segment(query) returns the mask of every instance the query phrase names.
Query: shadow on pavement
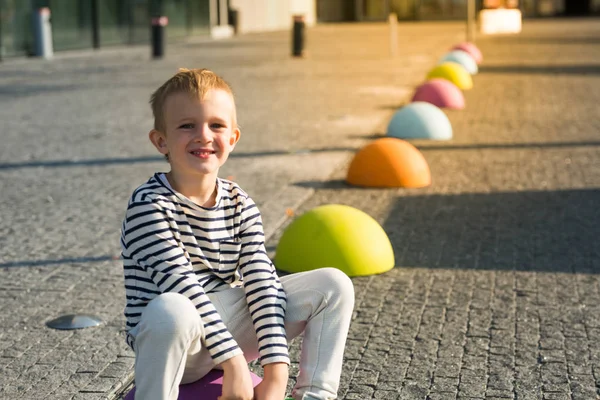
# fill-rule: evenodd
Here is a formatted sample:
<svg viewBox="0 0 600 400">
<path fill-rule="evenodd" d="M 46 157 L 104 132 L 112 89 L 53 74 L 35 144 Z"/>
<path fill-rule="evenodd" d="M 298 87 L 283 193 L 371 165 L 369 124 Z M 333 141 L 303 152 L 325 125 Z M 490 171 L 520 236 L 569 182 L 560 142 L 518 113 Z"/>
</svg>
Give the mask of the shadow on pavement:
<svg viewBox="0 0 600 400">
<path fill-rule="evenodd" d="M 425 141 L 417 142 L 419 141 L 407 140 L 420 150 L 480 150 L 491 149 L 506 150 L 510 149 L 549 148 L 578 147 L 591 147 L 600 146 L 600 141 L 583 141 L 561 142 L 535 142 L 513 143 L 488 143 L 458 144 L 450 142 L 446 144 L 437 142 L 441 144 L 425 144 Z M 387 137 L 385 133 L 376 133 L 367 135 L 350 135 L 349 138 L 355 139 L 374 140 Z M 0 163 L 0 169 L 2 168 Z M 431 143 L 431 141 L 426 142 Z"/>
<path fill-rule="evenodd" d="M 481 66 L 479 70 L 480 73 L 507 73 L 530 74 L 558 74 L 581 75 L 600 74 L 600 64 L 590 64 L 586 65 L 555 65 L 551 66 L 547 65 L 489 65 Z"/>
<path fill-rule="evenodd" d="M 581 142 L 566 142 L 516 143 L 487 143 L 467 144 L 429 145 L 423 145 L 419 144 L 414 146 L 422 150 L 472 150 L 493 149 L 504 150 L 526 148 L 551 148 L 574 147 L 583 147 L 600 146 L 600 141 L 583 141 Z"/>
<path fill-rule="evenodd" d="M 50 79 L 55 77 L 57 72 L 64 77 L 71 77 L 74 75 L 84 75 L 88 77 L 92 74 L 102 74 L 128 71 L 128 66 L 100 65 L 89 62 L 88 64 L 80 63 L 58 64 L 61 60 L 60 57 L 68 55 L 68 52 L 57 54 L 59 60 L 48 61 L 46 65 L 40 64 L 45 68 L 36 69 L 32 69 L 14 66 L 3 66 L 0 70 L 0 78 L 5 79 L 18 79 L 23 80 L 40 79 L 46 82 Z M 0 94 L 4 88 L 8 87 L 8 91 L 13 91 L 17 88 L 22 88 L 22 84 L 15 84 L 6 86 L 4 85 L 0 87 Z M 47 89 L 48 85 L 37 85 Z M 33 86 L 29 85 L 29 88 L 37 88 L 37 86 Z M 65 87 L 70 85 L 61 85 Z"/>
<path fill-rule="evenodd" d="M 129 164 L 164 161 L 164 157 L 160 156 L 144 156 L 142 157 L 118 158 L 91 159 L 89 160 L 67 160 L 29 161 L 9 163 L 0 163 L 0 170 L 4 170 L 28 168 L 45 167 L 51 168 L 56 167 L 72 167 L 83 166 L 106 165 Z"/>
<path fill-rule="evenodd" d="M 389 104 L 376 107 L 381 110 L 389 110 L 396 111 L 407 105 L 411 104 L 410 102 L 406 101 L 407 102 L 403 102 L 395 104 Z"/>
<path fill-rule="evenodd" d="M 396 266 L 403 268 L 415 267 L 496 270 L 517 270 L 574 273 L 600 273 L 600 248 L 598 244 L 600 233 L 600 189 L 582 190 L 536 191 L 447 195 L 405 196 L 396 198 L 385 221 L 382 225 L 392 243 L 396 257 Z M 106 256 L 39 260 L 24 260 L 0 263 L 0 268 L 48 266 L 63 264 L 103 262 L 118 260 L 118 256 Z M 332 189 L 350 188 L 344 181 L 326 181 L 319 186 L 315 183 L 301 182 L 296 185 Z"/>
<path fill-rule="evenodd" d="M 106 158 L 83 160 L 66 160 L 31 161 L 0 163 L 0 170 L 7 170 L 27 168 L 46 167 L 50 168 L 61 167 L 95 166 L 129 164 L 157 162 L 164 161 L 164 156 L 155 156 L 128 157 L 118 158 Z M 278 150 L 255 152 L 234 152 L 229 155 L 230 158 L 249 158 L 273 156 L 292 155 L 315 153 L 352 152 L 356 151 L 356 148 L 346 147 L 333 147 L 329 148 Z"/>
<path fill-rule="evenodd" d="M 221 49 L 244 48 L 254 48 L 260 50 L 264 50 L 266 46 L 271 47 L 278 44 L 286 44 L 280 40 L 266 39 L 261 39 L 250 36 L 254 34 L 249 34 L 245 41 L 238 38 L 223 40 L 208 40 L 203 37 L 194 42 L 194 38 L 190 38 L 187 43 L 182 44 L 182 47 L 193 48 L 210 48 L 212 49 L 217 48 Z"/>
<path fill-rule="evenodd" d="M 82 86 L 77 84 L 54 84 L 50 85 L 46 84 L 42 85 L 24 84 L 4 84 L 0 86 L 0 101 L 13 101 L 15 97 L 24 97 L 34 95 L 39 95 L 47 93 L 62 92 L 77 90 L 82 88 Z"/>
<path fill-rule="evenodd" d="M 373 140 L 385 137 L 387 135 L 384 133 L 372 133 L 374 134 L 358 135 L 351 135 L 348 137 L 354 139 Z"/>
<path fill-rule="evenodd" d="M 563 37 L 526 37 L 518 36 L 513 38 L 507 37 L 502 38 L 503 41 L 512 43 L 517 44 L 535 44 L 562 45 L 585 44 L 600 44 L 600 37 L 572 37 L 567 36 Z"/>
<path fill-rule="evenodd" d="M 96 257 L 77 257 L 58 259 L 32 260 L 24 260 L 0 263 L 0 268 L 32 267 L 49 266 L 65 264 L 72 264 L 93 263 L 111 261 L 119 260 L 119 256 L 98 256 Z"/>
<path fill-rule="evenodd" d="M 415 267 L 502 270 L 522 270 L 558 272 L 600 273 L 600 248 L 598 241 L 600 234 L 600 189 L 583 190 L 537 191 L 400 197 L 396 199 L 383 226 L 394 246 L 397 267 Z"/>
<path fill-rule="evenodd" d="M 304 181 L 294 182 L 293 185 L 304 188 L 315 189 L 355 189 L 357 188 L 348 184 L 343 180 L 329 180 L 327 181 Z"/>
</svg>

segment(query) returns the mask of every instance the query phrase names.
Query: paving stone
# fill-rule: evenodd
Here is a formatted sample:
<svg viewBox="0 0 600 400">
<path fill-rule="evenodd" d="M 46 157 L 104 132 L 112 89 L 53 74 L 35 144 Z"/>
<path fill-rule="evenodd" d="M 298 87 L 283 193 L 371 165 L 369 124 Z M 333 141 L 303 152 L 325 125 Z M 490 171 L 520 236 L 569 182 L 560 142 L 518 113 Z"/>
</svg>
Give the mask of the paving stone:
<svg viewBox="0 0 600 400">
<path fill-rule="evenodd" d="M 388 392 L 390 391 L 394 392 L 398 392 L 401 386 L 401 381 L 402 383 L 403 379 L 399 379 L 398 381 L 384 381 L 380 380 L 375 387 L 375 391 L 379 391 Z"/>
<path fill-rule="evenodd" d="M 73 400 L 104 400 L 104 395 L 99 393 L 91 393 L 83 392 L 76 394 L 73 398 Z"/>
<path fill-rule="evenodd" d="M 431 389 L 433 392 L 447 392 L 456 393 L 459 381 L 458 378 L 435 377 Z"/>
<path fill-rule="evenodd" d="M 95 376 L 94 374 L 90 373 L 74 373 L 65 378 L 64 374 L 52 379 L 59 384 L 57 386 L 55 389 L 55 393 L 62 395 L 65 395 L 71 393 L 74 395 L 91 383 Z"/>
<path fill-rule="evenodd" d="M 487 385 L 488 389 L 493 389 L 507 391 L 512 391 L 513 387 L 513 374 L 512 370 L 507 372 L 503 374 L 491 374 L 488 378 Z"/>
<path fill-rule="evenodd" d="M 400 399 L 425 399 L 429 390 L 429 385 L 424 383 L 407 380 L 403 385 L 400 394 Z"/>
<path fill-rule="evenodd" d="M 388 361 L 389 363 L 387 367 L 382 369 L 379 374 L 379 378 L 378 383 L 385 382 L 402 382 L 406 374 L 407 368 L 408 370 L 409 364 L 407 363 L 405 364 L 390 362 L 389 358 Z"/>
<path fill-rule="evenodd" d="M 436 369 L 434 373 L 434 377 L 457 378 L 460 376 L 460 358 L 454 359 L 438 358 L 436 365 Z"/>
<path fill-rule="evenodd" d="M 458 398 L 473 398 L 484 397 L 486 390 L 485 385 L 486 384 L 482 382 L 478 384 L 471 383 L 467 386 L 459 386 Z"/>
<path fill-rule="evenodd" d="M 570 400 L 571 396 L 567 393 L 544 393 L 543 398 L 545 400 Z"/>
<path fill-rule="evenodd" d="M 432 392 L 427 395 L 426 399 L 429 400 L 445 400 L 456 399 L 456 392 Z"/>
<path fill-rule="evenodd" d="M 81 393 L 100 393 L 102 394 L 110 391 L 111 388 L 114 384 L 114 379 L 111 377 L 101 377 L 99 376 L 94 378 L 92 382 L 81 389 L 80 390 Z"/>
<path fill-rule="evenodd" d="M 392 391 L 380 390 L 376 390 L 373 395 L 374 400 L 375 399 L 388 400 L 395 400 L 399 398 L 400 396 L 398 392 Z"/>
<path fill-rule="evenodd" d="M 350 155 L 368 141 L 364 136 L 385 131 L 385 122 L 423 78 L 422 72 L 463 35 L 464 27 L 457 23 L 421 23 L 402 27 L 409 36 L 403 61 L 384 59 L 381 54 L 386 32 L 384 24 L 326 25 L 311 30 L 311 57 L 298 64 L 280 56 L 287 50 L 287 33 L 269 33 L 212 44 L 214 68 L 231 80 L 238 95 L 241 122 L 247 134 L 222 172 L 235 177 L 250 193 L 256 193 L 273 249 L 290 219 L 282 219 L 288 206 L 300 213 L 318 205 L 339 202 L 367 211 L 385 228 L 395 250 L 397 268 L 382 275 L 354 278 L 357 299 L 340 386 L 340 399 L 493 399 L 587 399 L 596 397 L 600 379 L 600 307 L 598 250 L 600 168 L 596 162 L 600 156 L 595 65 L 599 65 L 598 25 L 586 20 L 527 20 L 521 35 L 480 37 L 477 42 L 486 56 L 472 90 L 465 93 L 468 108 L 458 111 L 445 110 L 456 136 L 449 142 L 413 141 L 430 165 L 434 184 L 422 189 L 359 189 L 341 184 Z M 148 123 L 149 111 L 143 97 L 178 66 L 205 63 L 205 59 L 189 53 L 189 47 L 174 47 L 163 63 L 144 63 L 145 49 L 129 49 L 120 55 L 76 56 L 41 64 L 26 60 L 0 65 L 0 86 L 20 85 L 15 76 L 24 75 L 39 91 L 9 99 L 0 93 L 0 116 L 6 125 L 0 155 L 0 178 L 13 189 L 0 195 L 2 259 L 0 263 L 0 306 L 11 311 L 0 316 L 0 398 L 42 398 L 43 388 L 55 398 L 99 399 L 125 385 L 119 380 L 132 373 L 133 357 L 123 340 L 121 267 L 112 257 L 118 254 L 118 230 L 127 196 L 143 177 L 166 165 L 161 161 L 134 162 L 154 153 L 138 128 Z M 92 310 L 101 314 L 107 323 L 94 331 L 60 332 L 47 329 L 42 322 L 61 313 Z M 48 77 L 56 84 L 86 84 L 63 92 L 43 92 Z M 98 160 L 98 165 L 75 164 L 57 168 L 50 163 L 60 157 L 69 160 Z M 292 373 L 297 373 L 300 341 L 291 346 Z M 47 265 L 11 266 L 27 261 L 55 262 Z M 76 261 L 100 255 L 107 258 L 101 262 Z M 351 38 L 356 43 L 351 49 L 338 46 Z M 116 156 L 133 162 L 107 163 Z M 566 39 L 553 45 L 558 31 Z M 288 201 L 285 193 L 301 194 Z M 358 53 L 365 40 L 371 45 Z M 254 100 L 260 89 L 262 102 Z"/>
<path fill-rule="evenodd" d="M 557 363 L 565 363 L 565 354 L 563 350 L 540 350 L 539 353 L 540 358 L 540 362 L 544 364 Z"/>
<path fill-rule="evenodd" d="M 579 363 L 573 363 L 569 362 L 568 367 L 568 371 L 570 375 L 587 375 L 591 376 L 592 374 L 592 367 L 590 364 L 582 365 Z"/>
<path fill-rule="evenodd" d="M 571 394 L 574 399 L 578 399 L 582 400 L 587 399 L 592 399 L 598 396 L 598 390 L 595 386 L 595 381 L 591 375 L 585 375 L 581 376 L 570 376 L 570 384 Z"/>
<path fill-rule="evenodd" d="M 484 357 L 488 355 L 489 349 L 489 339 L 482 337 L 468 337 L 465 344 L 465 356 L 480 357 Z"/>
<path fill-rule="evenodd" d="M 547 350 L 561 350 L 565 347 L 562 340 L 554 339 L 549 339 L 543 338 L 545 339 L 540 339 L 539 343 L 540 349 Z"/>
<path fill-rule="evenodd" d="M 372 398 L 374 391 L 372 387 L 364 385 L 356 384 L 351 384 L 348 392 L 345 398 L 352 399 L 359 399 Z"/>
<path fill-rule="evenodd" d="M 463 344 L 464 338 L 464 332 L 460 338 L 458 333 L 456 339 L 442 339 L 439 346 L 437 354 L 439 359 L 455 360 L 460 360 L 463 354 L 464 350 Z"/>
<path fill-rule="evenodd" d="M 431 381 L 433 374 L 429 367 L 430 365 L 417 362 L 410 365 L 406 373 L 406 378 L 415 381 Z"/>
<path fill-rule="evenodd" d="M 542 396 L 541 389 L 534 386 L 532 387 L 525 387 L 522 385 L 517 384 L 515 388 L 515 394 L 517 399 L 542 399 Z"/>
<path fill-rule="evenodd" d="M 365 385 L 365 386 L 369 385 L 371 386 L 376 384 L 378 379 L 378 373 L 375 371 L 360 369 L 354 372 L 353 380 L 352 382 L 358 385 Z"/>
<path fill-rule="evenodd" d="M 550 393 L 554 392 L 559 393 L 570 393 L 570 389 L 568 384 L 567 383 L 561 384 L 552 383 L 548 382 L 543 382 L 542 387 L 543 392 L 546 393 Z"/>
<path fill-rule="evenodd" d="M 488 389 L 486 393 L 486 399 L 513 399 L 515 398 L 514 393 L 510 391 L 505 391 L 492 389 Z"/>
</svg>

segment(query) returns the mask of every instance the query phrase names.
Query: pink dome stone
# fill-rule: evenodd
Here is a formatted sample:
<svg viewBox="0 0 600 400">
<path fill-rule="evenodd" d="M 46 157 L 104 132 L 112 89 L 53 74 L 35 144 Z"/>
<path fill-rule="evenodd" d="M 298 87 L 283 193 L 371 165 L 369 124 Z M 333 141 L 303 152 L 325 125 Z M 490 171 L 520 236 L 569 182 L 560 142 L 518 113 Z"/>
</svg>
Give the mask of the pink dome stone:
<svg viewBox="0 0 600 400">
<path fill-rule="evenodd" d="M 452 48 L 452 50 L 462 50 L 470 54 L 476 62 L 478 65 L 482 63 L 483 57 L 481 52 L 473 43 L 467 42 L 462 42 Z"/>
<path fill-rule="evenodd" d="M 216 400 L 221 394 L 222 390 L 223 372 L 220 370 L 211 370 L 206 376 L 195 382 L 187 384 L 183 384 L 179 386 L 179 393 L 178 400 Z M 263 380 L 260 377 L 251 372 L 251 378 L 254 387 Z M 135 387 L 125 396 L 125 400 L 133 400 L 135 395 Z"/>
<path fill-rule="evenodd" d="M 411 102 L 421 101 L 430 103 L 440 108 L 459 109 L 463 109 L 465 106 L 465 100 L 462 92 L 458 87 L 448 80 L 439 78 L 435 78 L 427 81 L 421 85 L 416 89 Z"/>
</svg>

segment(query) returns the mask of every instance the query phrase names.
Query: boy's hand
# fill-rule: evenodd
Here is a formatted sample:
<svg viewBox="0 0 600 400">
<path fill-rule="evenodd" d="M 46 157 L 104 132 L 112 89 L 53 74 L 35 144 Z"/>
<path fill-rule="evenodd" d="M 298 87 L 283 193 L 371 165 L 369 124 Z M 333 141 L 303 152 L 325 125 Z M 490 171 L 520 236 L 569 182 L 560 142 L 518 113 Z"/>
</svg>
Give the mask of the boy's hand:
<svg viewBox="0 0 600 400">
<path fill-rule="evenodd" d="M 223 376 L 222 395 L 218 397 L 218 400 L 253 400 L 253 385 L 249 369 L 245 359 L 243 355 L 237 355 L 221 364 L 224 372 Z"/>
<path fill-rule="evenodd" d="M 288 365 L 284 363 L 274 363 L 272 364 L 268 364 L 264 366 L 264 378 L 254 389 L 255 400 L 280 400 L 284 399 L 287 386 L 288 376 L 289 376 Z"/>
</svg>

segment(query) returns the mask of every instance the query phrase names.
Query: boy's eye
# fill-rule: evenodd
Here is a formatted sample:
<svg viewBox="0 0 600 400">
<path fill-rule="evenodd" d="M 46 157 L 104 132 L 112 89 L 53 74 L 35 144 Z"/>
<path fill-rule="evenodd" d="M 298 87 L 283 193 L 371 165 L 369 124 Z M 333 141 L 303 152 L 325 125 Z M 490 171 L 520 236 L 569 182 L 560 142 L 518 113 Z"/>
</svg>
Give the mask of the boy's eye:
<svg viewBox="0 0 600 400">
<path fill-rule="evenodd" d="M 209 126 L 213 129 L 222 129 L 226 127 L 224 124 L 218 123 L 213 123 Z"/>
<path fill-rule="evenodd" d="M 178 127 L 181 129 L 193 129 L 195 125 L 192 123 L 185 123 L 187 124 L 183 124 Z"/>
</svg>

